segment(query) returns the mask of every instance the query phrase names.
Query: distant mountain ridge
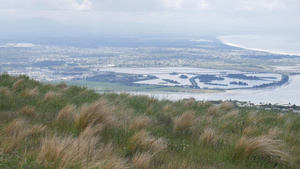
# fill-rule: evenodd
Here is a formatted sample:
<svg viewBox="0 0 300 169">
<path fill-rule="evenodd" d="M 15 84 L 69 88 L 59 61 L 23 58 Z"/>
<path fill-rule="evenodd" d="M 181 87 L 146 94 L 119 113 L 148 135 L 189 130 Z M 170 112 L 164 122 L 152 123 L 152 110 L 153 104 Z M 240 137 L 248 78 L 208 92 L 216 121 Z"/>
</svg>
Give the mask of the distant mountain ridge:
<svg viewBox="0 0 300 169">
<path fill-rule="evenodd" d="M 51 37 L 56 36 L 54 37 L 69 36 L 81 32 L 83 32 L 83 28 L 79 27 L 75 27 L 71 25 L 64 24 L 59 22 L 43 18 L 32 18 L 28 19 L 24 19 L 9 21 L 1 21 L 0 34 L 1 37 L 35 37 L 33 38 L 42 37 Z"/>
</svg>

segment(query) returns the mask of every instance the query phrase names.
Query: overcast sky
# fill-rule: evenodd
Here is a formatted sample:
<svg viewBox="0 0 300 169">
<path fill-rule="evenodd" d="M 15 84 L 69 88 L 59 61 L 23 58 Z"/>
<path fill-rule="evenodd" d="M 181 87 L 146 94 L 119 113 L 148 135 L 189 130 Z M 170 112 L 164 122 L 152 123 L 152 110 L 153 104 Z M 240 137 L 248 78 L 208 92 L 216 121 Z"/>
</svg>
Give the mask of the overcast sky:
<svg viewBox="0 0 300 169">
<path fill-rule="evenodd" d="M 152 35 L 150 34 L 186 35 L 220 35 L 237 34 L 294 33 L 300 34 L 300 0 L 10 0 L 4 1 L 0 2 L 0 19 L 3 23 L 33 18 L 43 18 L 55 21 L 63 24 L 81 27 L 86 27 L 90 30 L 95 32 L 102 33 L 145 34 Z"/>
</svg>

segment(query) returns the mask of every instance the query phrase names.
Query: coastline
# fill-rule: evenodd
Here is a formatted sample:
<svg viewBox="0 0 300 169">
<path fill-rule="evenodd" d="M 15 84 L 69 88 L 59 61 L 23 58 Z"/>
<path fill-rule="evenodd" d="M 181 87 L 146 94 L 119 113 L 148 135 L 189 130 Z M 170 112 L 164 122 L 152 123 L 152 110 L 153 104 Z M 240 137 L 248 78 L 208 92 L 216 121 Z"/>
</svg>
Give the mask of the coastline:
<svg viewBox="0 0 300 169">
<path fill-rule="evenodd" d="M 233 41 L 228 39 L 231 38 L 248 38 L 252 36 L 250 35 L 230 35 L 226 36 L 220 36 L 216 38 L 220 41 L 220 42 L 229 46 L 231 46 L 244 49 L 258 51 L 271 53 L 276 54 L 286 55 L 293 56 L 300 56 L 300 51 L 287 51 L 287 50 L 283 48 L 279 49 L 264 49 L 260 47 L 248 47 L 252 45 L 251 44 L 248 46 L 244 44 L 239 44 L 235 42 L 231 42 Z M 300 49 L 300 45 L 299 43 L 299 47 Z"/>
<path fill-rule="evenodd" d="M 162 100 L 165 99 L 174 101 L 187 98 L 194 98 L 197 100 L 204 100 L 208 101 L 221 100 L 223 101 L 230 100 L 249 101 L 253 103 L 258 104 L 262 102 L 265 103 L 277 104 L 281 105 L 288 104 L 294 104 L 298 106 L 300 105 L 300 97 L 299 99 L 300 90 L 297 90 L 300 82 L 300 75 L 293 75 L 290 79 L 288 84 L 283 85 L 276 88 L 254 89 L 249 89 L 229 90 L 219 93 L 199 93 L 177 92 L 176 93 L 172 92 L 161 93 L 155 92 L 128 92 L 134 94 L 142 94 L 155 97 Z"/>
</svg>

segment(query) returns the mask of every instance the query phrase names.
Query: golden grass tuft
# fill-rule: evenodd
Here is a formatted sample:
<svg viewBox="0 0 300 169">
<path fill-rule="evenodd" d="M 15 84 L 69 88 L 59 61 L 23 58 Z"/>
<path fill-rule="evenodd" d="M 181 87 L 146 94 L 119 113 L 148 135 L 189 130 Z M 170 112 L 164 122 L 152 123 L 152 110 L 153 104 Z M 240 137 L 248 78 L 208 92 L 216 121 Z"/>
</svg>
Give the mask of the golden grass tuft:
<svg viewBox="0 0 300 169">
<path fill-rule="evenodd" d="M 94 137 L 98 134 L 103 130 L 103 126 L 102 124 L 98 124 L 93 126 L 90 125 L 88 126 L 82 131 L 81 132 L 79 136 L 81 138 L 90 138 Z"/>
<path fill-rule="evenodd" d="M 26 122 L 24 120 L 20 119 L 17 119 L 13 121 L 7 125 L 3 131 L 4 136 L 11 136 L 18 135 L 18 134 L 23 132 L 24 130 L 24 129 Z"/>
<path fill-rule="evenodd" d="M 216 129 L 209 128 L 208 128 L 204 129 L 204 130 L 200 137 L 201 141 L 207 146 L 216 146 L 221 137 L 215 130 Z"/>
<path fill-rule="evenodd" d="M 281 164 L 287 164 L 289 159 L 289 154 L 284 150 L 287 150 L 285 145 L 283 141 L 279 140 L 275 140 L 271 138 L 268 136 L 261 136 L 253 138 L 249 138 L 242 136 L 236 144 L 235 147 L 235 152 L 234 156 L 237 158 L 241 157 L 248 158 L 252 157 L 253 158 L 262 158 L 267 160 L 271 162 L 275 162 Z"/>
<path fill-rule="evenodd" d="M 163 112 L 173 112 L 174 110 L 173 106 L 170 104 L 166 104 L 163 108 Z"/>
<path fill-rule="evenodd" d="M 157 138 L 159 139 L 155 139 L 153 143 L 152 141 L 152 148 L 155 153 L 160 152 L 167 148 L 167 144 L 163 138 Z"/>
<path fill-rule="evenodd" d="M 103 145 L 99 147 L 99 137 L 88 137 L 84 136 L 79 136 L 78 138 L 74 138 L 70 136 L 65 138 L 51 137 L 53 138 L 45 138 L 42 144 L 41 150 L 38 155 L 37 159 L 37 163 L 46 165 L 50 166 L 54 166 L 58 168 L 127 168 L 127 161 L 115 155 L 113 152 L 111 145 L 103 146 Z"/>
<path fill-rule="evenodd" d="M 251 136 L 258 132 L 257 126 L 256 128 L 254 125 L 249 125 L 251 126 L 247 126 L 247 127 L 243 129 L 242 134 L 246 136 Z"/>
<path fill-rule="evenodd" d="M 276 127 L 277 128 L 273 128 L 269 129 L 268 134 L 269 137 L 272 138 L 276 138 L 280 136 L 283 132 L 282 130 Z"/>
<path fill-rule="evenodd" d="M 61 109 L 56 118 L 56 121 L 63 121 L 74 122 L 75 117 L 75 113 L 74 112 L 76 108 L 76 106 L 72 104 L 71 105 L 67 105 Z"/>
<path fill-rule="evenodd" d="M 213 105 L 208 108 L 208 112 L 206 112 L 210 115 L 215 115 L 219 113 L 220 113 L 220 107 L 218 106 Z"/>
<path fill-rule="evenodd" d="M 50 91 L 46 93 L 44 97 L 44 101 L 47 102 L 57 97 L 58 96 L 60 95 L 52 91 Z"/>
<path fill-rule="evenodd" d="M 31 106 L 26 106 L 22 108 L 19 113 L 22 115 L 29 117 L 36 117 L 37 115 L 35 112 L 35 108 Z"/>
<path fill-rule="evenodd" d="M 211 116 L 203 116 L 202 120 L 201 118 L 203 124 L 206 126 L 211 126 L 213 122 L 213 117 Z"/>
<path fill-rule="evenodd" d="M 152 167 L 150 167 L 151 165 L 151 160 L 154 155 L 149 152 L 143 152 L 141 153 L 137 153 L 133 156 L 132 161 L 133 165 L 138 169 L 148 169 Z"/>
<path fill-rule="evenodd" d="M 233 110 L 229 112 L 225 115 L 227 118 L 237 118 L 239 115 L 239 111 L 237 110 Z"/>
<path fill-rule="evenodd" d="M 90 125 L 92 125 L 92 126 L 100 123 L 104 126 L 102 127 L 107 127 L 114 124 L 115 120 L 115 118 L 112 113 L 113 113 L 113 108 L 108 105 L 107 102 L 108 101 L 101 99 L 103 100 L 99 100 L 89 105 L 86 104 L 81 107 L 80 112 L 80 113 L 75 116 L 75 122 L 76 128 L 80 131 L 84 129 L 86 127 Z"/>
<path fill-rule="evenodd" d="M 12 85 L 12 89 L 15 90 L 16 90 L 20 87 L 21 83 L 25 80 L 24 79 L 20 79 L 18 80 Z"/>
<path fill-rule="evenodd" d="M 107 169 L 123 169 L 132 168 L 132 166 L 128 164 L 127 160 L 126 160 L 115 155 L 113 156 L 111 156 L 107 158 L 103 161 L 96 163 L 90 166 L 92 167 L 89 168 L 99 168 L 100 165 L 100 168 Z"/>
<path fill-rule="evenodd" d="M 11 90 L 10 92 L 9 88 L 5 87 L 0 87 L 0 96 L 6 96 L 6 97 L 11 95 Z"/>
<path fill-rule="evenodd" d="M 150 136 L 149 132 L 148 132 L 145 130 L 141 130 L 133 135 L 131 138 L 129 138 L 127 147 L 130 152 L 132 153 L 139 149 L 141 149 L 145 151 L 150 151 L 150 150 L 154 152 L 159 152 L 166 148 L 166 144 L 164 143 L 163 139 L 155 139 L 154 137 Z"/>
<path fill-rule="evenodd" d="M 220 105 L 220 108 L 224 110 L 229 111 L 233 109 L 234 109 L 235 105 L 233 102 L 226 101 L 224 102 Z"/>
<path fill-rule="evenodd" d="M 188 132 L 194 123 L 195 121 L 195 112 L 191 111 L 187 111 L 185 112 L 180 116 L 176 117 L 174 120 L 174 128 L 173 126 L 174 131 L 183 132 Z"/>
<path fill-rule="evenodd" d="M 192 162 L 190 161 L 192 160 L 185 160 L 181 159 L 179 160 L 168 162 L 168 163 L 161 166 L 161 169 L 208 169 L 219 168 L 215 166 L 212 167 L 204 165 L 205 164 L 198 165 Z"/>
<path fill-rule="evenodd" d="M 129 129 L 132 130 L 139 130 L 144 128 L 150 125 L 151 121 L 151 118 L 147 116 L 141 116 L 134 118 L 130 124 L 129 125 Z"/>
<path fill-rule="evenodd" d="M 175 116 L 177 112 L 174 106 L 168 103 L 163 107 L 162 111 L 160 111 L 161 117 L 168 119 L 170 119 L 170 120 L 172 119 L 170 118 Z"/>
<path fill-rule="evenodd" d="M 186 107 L 191 107 L 196 105 L 196 103 L 197 103 L 195 98 L 188 98 L 190 99 L 186 99 L 183 101 L 183 105 Z"/>
<path fill-rule="evenodd" d="M 39 95 L 38 89 L 36 88 L 32 89 L 28 89 L 23 92 L 22 96 L 25 97 L 31 97 Z"/>
<path fill-rule="evenodd" d="M 28 131 L 27 130 L 25 121 L 21 119 L 16 119 L 7 125 L 3 131 L 2 136 L 3 134 L 2 143 L 0 143 L 1 147 L 0 147 L 5 153 L 9 153 L 21 147 L 24 140 Z"/>
<path fill-rule="evenodd" d="M 147 108 L 146 112 L 149 114 L 153 114 L 154 113 L 153 108 L 153 106 L 151 105 Z"/>
<path fill-rule="evenodd" d="M 39 124 L 36 124 L 32 126 L 29 130 L 27 134 L 29 136 L 33 137 L 37 137 L 41 135 L 45 134 L 45 132 L 47 128 L 47 126 Z"/>
</svg>

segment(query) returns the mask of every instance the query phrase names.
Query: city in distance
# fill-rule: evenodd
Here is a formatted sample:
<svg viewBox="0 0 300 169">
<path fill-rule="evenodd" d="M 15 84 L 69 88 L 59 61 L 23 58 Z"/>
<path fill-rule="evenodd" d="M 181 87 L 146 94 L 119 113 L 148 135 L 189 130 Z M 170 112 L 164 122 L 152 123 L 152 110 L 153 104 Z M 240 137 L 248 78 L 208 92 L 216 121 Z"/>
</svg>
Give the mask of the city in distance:
<svg viewBox="0 0 300 169">
<path fill-rule="evenodd" d="M 47 0 L 43 3 L 36 2 L 31 0 L 27 3 L 16 0 L 0 4 L 0 44 L 1 60 L 0 71 L 13 75 L 24 74 L 40 81 L 53 82 L 65 81 L 70 84 L 88 86 L 99 92 L 109 91 L 122 92 L 141 92 L 163 98 L 173 99 L 194 97 L 198 100 L 233 100 L 250 101 L 255 103 L 294 104 L 300 105 L 299 91 L 292 86 L 298 82 L 300 47 L 298 13 L 299 2 L 293 0 L 290 2 L 270 0 L 259 2 L 257 0 L 220 2 L 203 0 L 199 1 L 179 1 L 159 0 L 151 2 L 133 0 L 127 1 L 104 1 L 99 2 L 92 0 L 52 2 Z M 153 71 L 147 73 L 139 72 L 136 68 L 148 68 Z M 159 73 L 160 68 L 165 69 Z"/>
<path fill-rule="evenodd" d="M 224 41 L 224 37 L 181 38 L 119 37 L 105 37 L 89 38 L 73 38 L 37 39 L 23 40 L 15 39 L 0 41 L 1 63 L 0 68 L 1 72 L 16 75 L 24 74 L 39 81 L 59 83 L 63 81 L 70 84 L 90 87 L 101 93 L 109 91 L 139 93 L 154 95 L 160 98 L 179 99 L 194 97 L 199 100 L 231 100 L 250 101 L 254 103 L 291 104 L 300 104 L 297 96 L 299 92 L 296 87 L 299 82 L 299 69 L 300 57 L 294 54 L 282 53 L 241 48 Z M 276 93 L 282 97 L 276 97 L 273 93 Z"/>
</svg>

